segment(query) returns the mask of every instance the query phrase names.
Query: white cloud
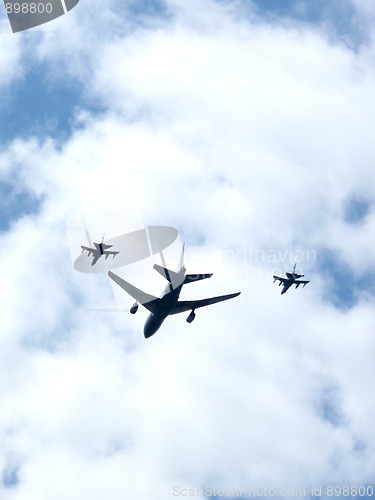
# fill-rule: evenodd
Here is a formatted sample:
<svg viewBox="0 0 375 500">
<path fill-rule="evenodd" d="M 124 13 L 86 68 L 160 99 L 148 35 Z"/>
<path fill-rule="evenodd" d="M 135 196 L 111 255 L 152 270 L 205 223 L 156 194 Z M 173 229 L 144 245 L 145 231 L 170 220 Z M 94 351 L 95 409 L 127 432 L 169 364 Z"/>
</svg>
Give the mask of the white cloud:
<svg viewBox="0 0 375 500">
<path fill-rule="evenodd" d="M 365 19 L 367 20 L 367 22 L 374 18 L 375 10 L 374 5 L 371 1 L 367 0 L 351 0 L 351 2 L 356 11 Z"/>
<path fill-rule="evenodd" d="M 275 265 L 286 269 L 292 262 L 240 259 L 240 252 L 247 248 L 269 250 L 334 248 L 358 274 L 375 265 L 370 251 L 373 213 L 358 228 L 343 222 L 343 204 L 354 194 L 373 198 L 373 66 L 369 51 L 355 53 L 328 41 L 320 31 L 305 26 L 283 27 L 241 20 L 212 2 L 200 2 L 188 9 L 180 2 L 167 4 L 176 16 L 154 29 L 140 28 L 118 36 L 118 18 L 106 13 L 108 27 L 114 22 L 116 37 L 93 30 L 90 15 L 67 50 L 60 48 L 66 17 L 69 28 L 80 20 L 78 7 L 59 22 L 59 36 L 36 42 L 36 56 L 61 61 L 67 68 L 75 44 L 69 77 L 83 80 L 88 93 L 107 107 L 101 117 L 81 112 L 71 137 L 62 145 L 49 140 L 16 140 L 2 151 L 3 175 L 18 182 L 44 201 L 39 213 L 28 215 L 2 237 L 2 378 L 9 381 L 2 390 L 4 443 L 3 465 L 11 453 L 20 464 L 18 487 L 13 490 L 13 498 L 98 498 L 171 498 L 174 484 L 195 488 L 203 486 L 307 487 L 348 482 L 355 484 L 373 481 L 375 438 L 372 425 L 375 409 L 371 397 L 373 374 L 372 350 L 373 298 L 364 297 L 347 313 L 336 309 L 323 299 L 326 284 L 313 262 L 304 265 L 310 285 L 281 297 L 270 276 Z M 90 313 L 86 308 L 113 307 L 111 288 L 103 276 L 80 275 L 73 270 L 66 244 L 65 220 L 78 207 L 84 210 L 89 226 L 100 238 L 105 224 L 119 234 L 144 223 L 175 225 L 187 243 L 186 262 L 189 271 L 215 272 L 210 280 L 183 288 L 183 298 L 197 298 L 243 289 L 240 297 L 199 311 L 193 325 L 186 324 L 184 314 L 168 318 L 159 333 L 147 341 L 142 336 L 145 315 Z M 337 426 L 322 417 L 322 392 L 332 386 L 344 421 Z M 85 66 L 88 45 L 92 55 Z"/>
<path fill-rule="evenodd" d="M 19 39 L 13 36 L 9 28 L 9 22 L 4 20 L 0 21 L 0 37 L 1 41 L 0 48 L 0 87 L 2 90 L 2 99 L 0 99 L 0 110 L 1 108 L 1 102 L 5 97 L 4 93 L 12 82 L 23 74 L 23 70 L 20 61 L 20 46 Z"/>
</svg>

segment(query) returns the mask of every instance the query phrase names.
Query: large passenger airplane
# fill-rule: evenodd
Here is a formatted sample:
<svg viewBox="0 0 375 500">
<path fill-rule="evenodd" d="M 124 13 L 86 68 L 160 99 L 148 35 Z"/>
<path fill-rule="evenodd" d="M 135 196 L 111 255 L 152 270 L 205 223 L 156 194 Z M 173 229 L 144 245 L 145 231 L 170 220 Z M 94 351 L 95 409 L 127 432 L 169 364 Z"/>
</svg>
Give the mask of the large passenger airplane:
<svg viewBox="0 0 375 500">
<path fill-rule="evenodd" d="M 108 276 L 136 300 L 130 311 L 133 315 L 137 312 L 139 303 L 149 310 L 150 314 L 147 319 L 144 328 L 144 337 L 148 338 L 155 334 L 167 317 L 171 314 L 175 314 L 187 311 L 191 311 L 186 320 L 189 324 L 195 319 L 195 309 L 233 298 L 239 295 L 241 292 L 204 299 L 189 301 L 179 301 L 179 295 L 184 284 L 190 283 L 211 277 L 213 274 L 208 274 L 192 275 L 186 274 L 186 269 L 183 263 L 184 246 L 183 246 L 179 265 L 175 273 L 165 268 L 155 264 L 154 269 L 160 273 L 168 282 L 160 298 L 154 296 L 146 293 L 127 282 L 112 272 L 108 270 Z"/>
</svg>

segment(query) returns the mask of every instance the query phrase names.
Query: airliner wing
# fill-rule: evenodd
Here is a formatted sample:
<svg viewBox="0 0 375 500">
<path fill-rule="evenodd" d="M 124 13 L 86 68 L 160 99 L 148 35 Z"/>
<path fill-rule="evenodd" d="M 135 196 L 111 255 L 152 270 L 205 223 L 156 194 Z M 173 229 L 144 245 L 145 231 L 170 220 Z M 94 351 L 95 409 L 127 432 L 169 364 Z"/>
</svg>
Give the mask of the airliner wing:
<svg viewBox="0 0 375 500">
<path fill-rule="evenodd" d="M 172 310 L 170 314 L 176 314 L 178 313 L 196 309 L 202 307 L 223 301 L 228 300 L 237 296 L 242 292 L 239 292 L 205 299 L 189 301 L 178 301 Z"/>
<path fill-rule="evenodd" d="M 108 271 L 108 276 L 114 281 L 138 302 L 151 312 L 155 311 L 160 301 L 160 299 L 152 295 L 148 294 L 137 288 L 110 271 Z"/>
</svg>

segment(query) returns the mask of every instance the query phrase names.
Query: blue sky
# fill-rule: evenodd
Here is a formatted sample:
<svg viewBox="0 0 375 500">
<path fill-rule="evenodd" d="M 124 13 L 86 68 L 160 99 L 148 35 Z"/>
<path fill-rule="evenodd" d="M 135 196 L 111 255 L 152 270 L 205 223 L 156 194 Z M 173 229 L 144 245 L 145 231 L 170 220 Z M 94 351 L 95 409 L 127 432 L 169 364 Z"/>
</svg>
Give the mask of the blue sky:
<svg viewBox="0 0 375 500">
<path fill-rule="evenodd" d="M 11 227 L 19 218 L 30 214 L 37 213 L 42 202 L 26 191 L 21 190 L 17 190 L 17 183 L 0 183 L 1 216 L 0 231 L 8 231 Z"/>
<path fill-rule="evenodd" d="M 363 20 L 368 11 L 358 2 L 255 1 L 238 3 L 221 1 L 109 2 L 83 2 L 49 26 L 54 34 L 20 34 L 5 38 L 0 50 L 2 100 L 0 104 L 0 239 L 7 256 L 0 261 L 3 307 L 0 328 L 1 379 L 6 380 L 0 395 L 5 407 L 0 435 L 5 436 L 0 456 L 1 492 L 20 498 L 124 499 L 171 498 L 173 483 L 196 488 L 212 479 L 217 487 L 246 483 L 277 488 L 294 485 L 297 477 L 303 485 L 373 483 L 375 462 L 374 407 L 372 400 L 375 256 L 372 247 L 374 226 L 373 136 L 374 77 L 371 30 Z M 92 313 L 87 310 L 116 307 L 111 285 L 104 277 L 75 272 L 70 257 L 78 257 L 84 234 L 77 229 L 68 249 L 66 220 L 77 210 L 82 210 L 91 235 L 117 236 L 151 223 L 176 226 L 186 244 L 187 272 L 214 272 L 212 279 L 185 288 L 185 300 L 242 290 L 238 300 L 200 312 L 191 326 L 182 315 L 169 318 L 151 342 L 142 337 L 145 314 Z M 316 261 L 297 262 L 310 284 L 282 295 L 271 279 L 275 265 L 283 272 L 292 270 L 294 255 L 316 253 Z M 158 294 L 165 284 L 147 261 L 122 270 L 124 278 L 150 293 Z M 264 250 L 264 258 L 254 262 L 243 257 L 243 250 Z M 280 263 L 266 260 L 270 248 L 280 255 Z M 126 308 L 130 298 L 121 296 Z"/>
<path fill-rule="evenodd" d="M 327 1 L 319 0 L 312 2 L 305 0 L 286 0 L 281 2 L 277 0 L 255 0 L 255 4 L 260 12 L 267 15 L 269 13 L 274 15 L 293 19 L 314 24 L 330 22 L 335 26 L 339 34 L 348 34 L 353 35 L 355 26 L 353 22 L 356 14 L 354 9 L 350 2 L 344 1 L 331 0 Z"/>
<path fill-rule="evenodd" d="M 23 77 L 6 90 L 0 105 L 1 121 L 7 125 L 0 128 L 0 143 L 6 143 L 17 137 L 27 138 L 32 136 L 51 137 L 61 143 L 67 139 L 71 133 L 77 111 L 84 108 L 94 114 L 103 112 L 103 107 L 95 103 L 93 99 L 88 99 L 82 82 L 74 81 L 71 77 L 64 78 L 62 74 L 51 79 L 51 66 L 47 63 L 35 63 L 28 66 Z M 274 20 L 288 18 L 318 26 L 328 22 L 335 28 L 339 37 L 347 36 L 349 40 L 358 39 L 358 25 L 355 11 L 350 2 L 322 1 L 311 2 L 298 0 L 286 0 L 282 2 L 278 0 L 255 0 L 254 3 L 261 18 L 268 19 L 271 13 Z M 17 188 L 5 184 L 2 188 L 2 203 L 8 207 L 3 211 L 2 228 L 8 228 L 11 221 L 15 221 L 19 216 L 36 211 L 40 203 L 29 193 L 23 191 L 19 193 Z M 123 6 L 125 15 L 130 12 L 136 27 L 138 20 L 142 24 L 145 18 L 159 18 L 170 19 L 171 13 L 164 2 L 146 0 L 142 2 L 129 2 L 129 6 Z M 353 201 L 345 207 L 345 217 L 348 222 L 357 222 L 369 202 Z M 348 299 L 347 294 L 353 297 L 356 286 L 362 286 L 351 279 L 353 292 L 343 292 L 342 303 L 349 304 L 353 299 Z M 333 266 L 332 275 L 337 283 L 335 297 L 342 286 Z M 334 303 L 338 304 L 342 300 L 334 298 Z M 325 261 L 321 267 L 327 267 Z"/>
<path fill-rule="evenodd" d="M 50 68 L 46 65 L 36 65 L 27 71 L 25 77 L 6 92 L 6 97 L 1 104 L 1 111 L 2 119 L 7 125 L 1 128 L 0 139 L 2 143 L 10 141 L 15 137 L 27 137 L 44 134 L 49 136 L 66 138 L 70 133 L 75 111 L 80 106 L 84 105 L 85 101 L 79 84 L 62 78 L 52 82 L 48 81 Z"/>
<path fill-rule="evenodd" d="M 2 479 L 3 484 L 6 489 L 11 489 L 13 488 L 17 485 L 18 481 L 18 468 L 19 467 L 10 465 L 5 469 L 3 470 Z"/>
<path fill-rule="evenodd" d="M 325 249 L 321 249 L 318 253 L 318 265 L 323 277 L 327 282 L 327 288 L 323 296 L 336 307 L 346 309 L 353 307 L 357 304 L 361 294 L 366 293 L 372 296 L 375 294 L 375 272 L 371 269 L 366 270 L 359 277 L 350 267 L 350 263 L 345 262 L 338 253 Z"/>
</svg>

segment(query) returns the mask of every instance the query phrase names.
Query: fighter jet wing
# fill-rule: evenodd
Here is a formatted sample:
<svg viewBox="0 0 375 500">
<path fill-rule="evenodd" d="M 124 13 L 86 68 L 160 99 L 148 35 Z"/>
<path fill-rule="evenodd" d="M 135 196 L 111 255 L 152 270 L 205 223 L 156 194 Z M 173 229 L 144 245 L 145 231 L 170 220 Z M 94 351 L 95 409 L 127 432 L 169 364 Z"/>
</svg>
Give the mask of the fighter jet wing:
<svg viewBox="0 0 375 500">
<path fill-rule="evenodd" d="M 192 310 L 209 305 L 219 302 L 231 299 L 239 295 L 241 292 L 204 299 L 189 301 L 178 301 L 172 310 L 170 314 L 175 314 L 186 311 Z"/>
<path fill-rule="evenodd" d="M 113 255 L 113 259 L 119 252 L 120 251 L 106 251 L 106 250 L 102 253 L 105 255 L 105 259 L 107 259 L 109 255 Z"/>
<path fill-rule="evenodd" d="M 297 289 L 299 285 L 302 284 L 304 285 L 302 286 L 306 286 L 306 284 L 307 284 L 311 281 L 307 281 L 302 280 L 298 281 L 297 281 L 294 283 L 296 286 Z"/>
<path fill-rule="evenodd" d="M 156 308 L 160 301 L 160 299 L 152 295 L 148 294 L 137 288 L 110 271 L 108 271 L 108 276 L 114 281 L 138 302 L 151 312 L 155 312 Z"/>
<path fill-rule="evenodd" d="M 284 278 L 273 275 L 274 281 L 274 283 L 277 279 L 278 280 L 283 283 L 287 282 L 289 280 L 286 278 Z"/>
<path fill-rule="evenodd" d="M 86 250 L 87 252 L 88 250 L 88 252 L 89 257 L 92 252 L 93 254 L 94 249 L 91 248 L 86 246 L 81 245 L 82 253 Z"/>
</svg>

